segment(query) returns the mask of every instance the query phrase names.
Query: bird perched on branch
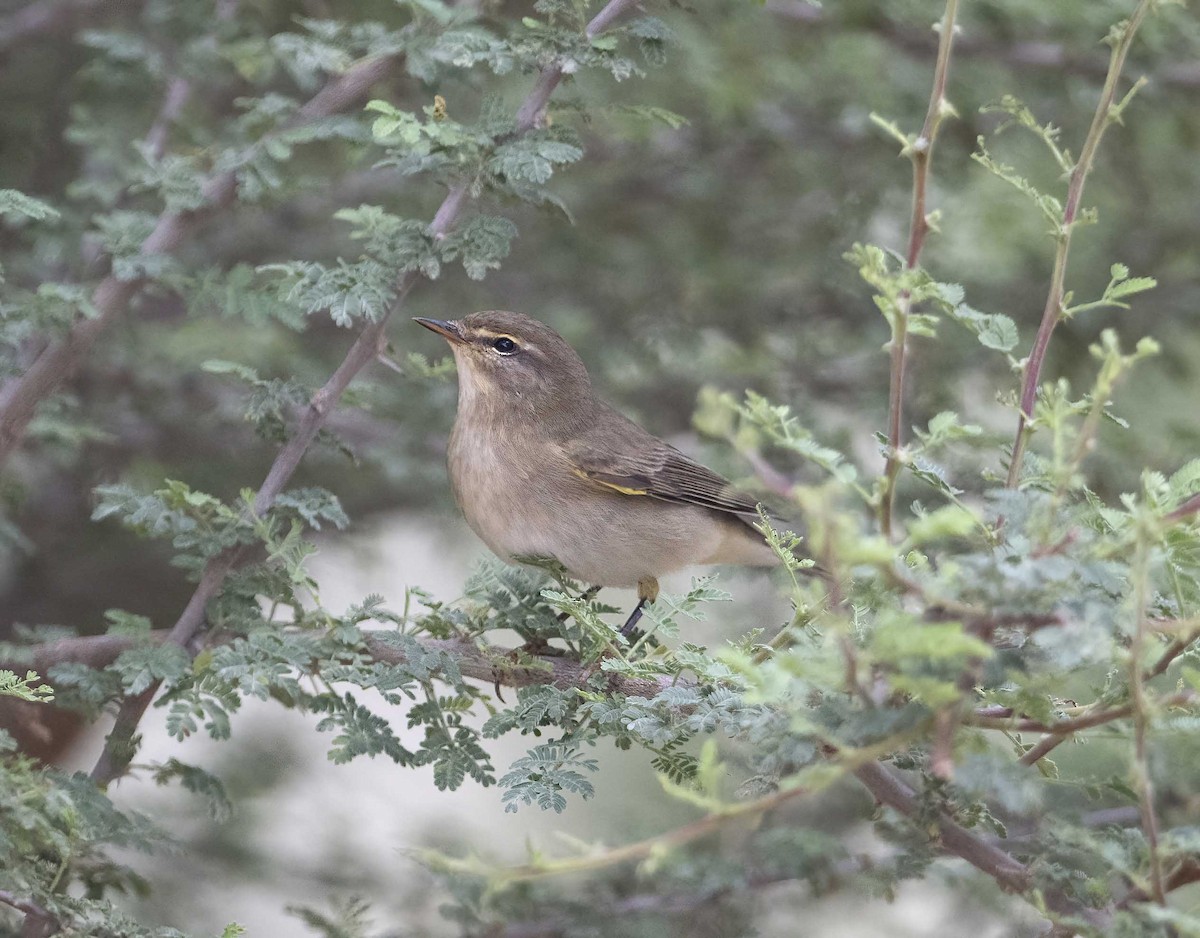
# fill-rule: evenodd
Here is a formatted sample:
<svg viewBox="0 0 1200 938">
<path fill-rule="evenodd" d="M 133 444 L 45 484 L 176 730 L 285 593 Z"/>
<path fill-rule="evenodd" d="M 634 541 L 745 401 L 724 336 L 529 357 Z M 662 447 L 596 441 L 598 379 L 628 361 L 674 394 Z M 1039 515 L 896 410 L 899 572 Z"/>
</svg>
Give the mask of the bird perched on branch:
<svg viewBox="0 0 1200 938">
<path fill-rule="evenodd" d="M 573 577 L 596 586 L 637 587 L 639 601 L 621 632 L 631 634 L 645 604 L 657 598 L 659 577 L 687 566 L 709 564 L 774 565 L 778 558 L 749 520 L 757 517 L 757 500 L 736 490 L 725 478 L 694 461 L 598 399 L 580 357 L 560 335 L 544 323 L 515 312 L 484 311 L 453 321 L 418 318 L 414 321 L 446 338 L 457 363 L 459 386 L 457 417 L 449 440 L 448 461 L 453 493 L 469 525 L 494 553 L 509 563 L 528 556 L 556 559 Z"/>
</svg>

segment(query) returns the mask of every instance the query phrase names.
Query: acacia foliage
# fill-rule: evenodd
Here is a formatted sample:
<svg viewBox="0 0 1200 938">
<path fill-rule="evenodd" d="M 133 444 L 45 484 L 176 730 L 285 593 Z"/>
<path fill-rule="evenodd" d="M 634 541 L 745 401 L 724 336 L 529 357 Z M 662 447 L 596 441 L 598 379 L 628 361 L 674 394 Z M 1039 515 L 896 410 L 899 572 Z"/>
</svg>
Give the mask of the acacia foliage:
<svg viewBox="0 0 1200 938">
<path fill-rule="evenodd" d="M 326 609 L 306 566 L 313 532 L 350 524 L 337 493 L 345 455 L 372 460 L 373 438 L 317 409 L 316 475 L 260 505 L 242 465 L 187 482 L 134 458 L 91 493 L 91 524 L 160 543 L 185 584 L 225 568 L 198 638 L 163 640 L 173 620 L 122 606 L 106 612 L 108 660 L 90 659 L 48 627 L 26 627 L 8 659 L 43 665 L 57 703 L 93 717 L 163 688 L 149 714 L 182 743 L 198 732 L 229 740 L 242 702 L 252 697 L 313 714 L 334 762 L 384 755 L 400 768 L 427 766 L 438 789 L 498 785 L 504 810 L 567 810 L 604 780 L 604 746 L 644 750 L 668 794 L 697 812 L 692 824 L 619 848 L 531 858 L 517 870 L 467 857 L 428 855 L 450 898 L 443 913 L 466 934 L 594 934 L 596 917 L 631 935 L 706 925 L 727 936 L 753 929 L 753 892 L 784 882 L 881 894 L 945 868 L 955 889 L 1013 893 L 1066 934 L 1200 934 L 1193 908 L 1175 893 L 1200 877 L 1193 803 L 1200 548 L 1198 463 L 1132 469 L 1102 429 L 1123 424 L 1117 393 L 1155 365 L 1158 345 L 1098 331 L 1074 379 L 1034 375 L 1027 451 L 1007 486 L 1024 357 L 1039 325 L 1015 305 L 993 313 L 963 285 L 860 233 L 838 245 L 859 306 L 882 313 L 882 338 L 913 353 L 910 382 L 928 389 L 896 446 L 875 418 L 894 477 L 772 396 L 705 388 L 694 418 L 699 431 L 739 452 L 804 516 L 804 541 L 761 523 L 782 561 L 792 617 L 711 649 L 686 640 L 689 620 L 727 612 L 727 594 L 708 578 L 646 610 L 653 638 L 628 643 L 611 630 L 612 612 L 558 572 L 484 565 L 452 605 L 412 589 L 399 609 L 373 596 L 347 611 Z M 671 38 L 718 13 L 635 14 L 592 34 L 585 5 L 548 0 L 519 15 L 421 1 L 363 8 L 354 20 L 297 17 L 290 7 L 153 3 L 75 34 L 83 55 L 58 143 L 78 157 L 50 167 L 63 178 L 0 194 L 9 239 L 1 337 L 7 387 L 18 386 L 41 352 L 107 316 L 91 289 L 106 277 L 130 288 L 131 351 L 103 348 L 93 366 L 105 384 L 118 366 L 150 388 L 184 362 L 224 431 L 243 420 L 267 455 L 290 439 L 346 338 L 385 323 L 417 281 L 486 278 L 508 258 L 520 229 L 569 225 L 575 184 L 558 176 L 594 147 L 637 144 L 645 120 L 679 132 L 684 120 L 654 98 L 639 104 L 590 80 L 647 78 L 644 95 L 688 73 L 663 59 Z M 136 936 L 175 932 L 134 922 L 111 902 L 145 884 L 112 856 L 113 848 L 163 848 L 151 819 L 116 810 L 95 781 L 38 768 L 5 738 L 1 889 L 30 929 Z M 1051 242 L 1026 239 L 1050 258 L 1095 213 L 1067 213 L 1081 146 L 1003 86 L 990 89 L 991 136 L 971 142 L 981 204 L 1013 197 Z M 55 388 L 44 397 L 10 468 L 14 497 L 35 499 L 39 466 L 86 476 L 100 445 L 123 428 L 101 404 Z M 864 857 L 816 822 L 794 822 L 779 810 L 861 782 L 876 799 L 877 850 Z M 1109 257 L 1096 290 L 1051 298 L 1060 333 L 1106 309 L 1127 307 L 1155 285 L 1153 258 Z M 137 721 L 113 731 L 106 765 L 181 784 L 222 820 L 235 808 L 220 777 L 182 756 L 154 766 L 137 763 Z M 253 247 L 253 224 L 222 227 L 244 212 L 275 220 L 304 198 L 339 236 L 290 253 Z M 919 364 L 962 349 L 992 382 L 1001 406 L 970 415 L 960 386 Z M 392 63 L 361 98 L 335 110 L 311 105 L 366 63 Z M 303 909 L 304 923 L 324 934 L 370 934 L 365 909 L 351 901 L 334 914 Z M 518 93 L 556 69 L 568 78 L 567 98 L 544 114 L 522 114 Z M 874 121 L 910 158 L 927 151 L 907 110 Z M 447 368 L 399 354 L 403 387 L 436 389 Z M 764 819 L 733 853 L 705 838 L 748 816 Z M 430 221 L 441 191 L 461 192 L 466 210 L 443 232 Z M 402 705 L 420 743 L 407 745 L 372 702 Z M 185 219 L 189 243 L 147 251 L 164 219 Z M 40 707 L 38 677 L 12 674 L 0 691 Z M 528 753 L 498 766 L 491 741 L 506 735 L 529 737 Z M 708 298 L 687 313 L 707 325 L 730 313 Z M 389 400 L 370 384 L 340 414 Z M 792 328 L 795 312 L 778 306 L 764 322 L 775 332 Z M 1115 11 L 1105 7 L 1069 24 L 1085 35 Z M 13 551 L 29 546 L 18 516 L 3 528 Z M 175 317 L 175 345 L 150 330 L 156 317 Z M 1126 82 L 1104 125 L 1129 118 Z M 724 361 L 723 384 L 737 388 L 737 354 Z M 747 341 L 751 362 L 760 367 L 771 347 Z M 774 372 L 753 379 L 775 393 L 786 383 Z M 1137 38 L 1123 19 L 1109 41 Z M 1146 2 L 1122 13 L 1162 13 Z M 164 105 L 183 82 L 183 105 Z"/>
</svg>

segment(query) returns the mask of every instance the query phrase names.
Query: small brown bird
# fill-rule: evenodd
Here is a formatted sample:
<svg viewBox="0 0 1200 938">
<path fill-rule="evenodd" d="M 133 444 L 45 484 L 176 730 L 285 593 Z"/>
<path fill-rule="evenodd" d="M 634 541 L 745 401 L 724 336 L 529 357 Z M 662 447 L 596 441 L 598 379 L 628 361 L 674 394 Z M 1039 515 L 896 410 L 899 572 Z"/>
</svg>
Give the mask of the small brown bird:
<svg viewBox="0 0 1200 938">
<path fill-rule="evenodd" d="M 582 361 L 566 341 L 546 324 L 515 312 L 483 311 L 452 321 L 419 318 L 414 321 L 444 337 L 451 345 L 459 375 L 458 409 L 447 452 L 453 493 L 469 525 L 497 556 L 509 563 L 523 557 L 553 557 L 575 578 L 597 586 L 637 587 L 640 602 L 621 631 L 630 634 L 644 606 L 658 597 L 658 577 L 687 566 L 702 564 L 774 565 L 779 560 L 748 520 L 756 517 L 756 500 L 611 408 L 596 396 Z"/>
</svg>

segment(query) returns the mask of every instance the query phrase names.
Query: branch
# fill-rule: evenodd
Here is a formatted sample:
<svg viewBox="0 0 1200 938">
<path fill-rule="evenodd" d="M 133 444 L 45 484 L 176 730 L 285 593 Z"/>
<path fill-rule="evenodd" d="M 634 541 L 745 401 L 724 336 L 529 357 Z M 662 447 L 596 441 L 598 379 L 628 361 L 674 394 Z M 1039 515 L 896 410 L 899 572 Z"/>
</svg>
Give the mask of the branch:
<svg viewBox="0 0 1200 938">
<path fill-rule="evenodd" d="M 390 317 L 401 308 L 407 295 L 422 275 L 410 270 L 399 279 L 392 304 L 379 320 L 365 327 L 335 372 L 313 396 L 291 438 L 279 452 L 254 499 L 253 513 L 261 517 L 284 489 L 331 410 L 355 376 L 384 350 L 386 325 Z M 158 681 L 142 694 L 129 698 L 121 705 L 116 724 L 92 773 L 93 780 L 102 788 L 123 774 L 131 758 L 131 743 L 137 726 L 159 686 Z M 218 555 L 207 563 L 199 585 L 166 640 L 186 648 L 202 628 L 207 603 L 218 594 L 227 576 L 241 562 L 243 551 L 235 548 Z M 515 133 L 522 134 L 534 127 L 564 73 L 561 63 L 545 67 L 517 113 Z M 429 228 L 434 238 L 443 239 L 460 217 L 468 198 L 469 184 L 464 181 L 453 186 L 440 206 Z M 611 0 L 585 28 L 589 38 L 604 29 L 635 4 L 636 0 Z M 349 100 L 340 92 L 330 92 L 329 101 Z M 373 81 L 362 87 L 364 92 Z"/>
<path fill-rule="evenodd" d="M 981 728 L 1014 731 L 1045 733 L 1055 735 L 1066 735 L 1131 716 L 1134 711 L 1132 703 L 1119 706 L 1089 711 L 1088 707 L 1082 708 L 1085 712 L 1080 716 L 1052 723 L 1023 718 L 1017 718 L 1009 708 L 981 708 L 964 718 L 964 722 Z M 1156 707 L 1165 708 L 1186 706 L 1196 702 L 1200 697 L 1194 690 L 1182 690 L 1161 698 L 1154 702 Z"/>
<path fill-rule="evenodd" d="M 950 55 L 954 38 L 957 0 L 947 0 L 940 30 L 938 51 L 931 94 L 923 128 L 910 153 L 913 169 L 913 193 L 906 266 L 910 270 L 916 267 L 929 230 L 926 209 L 927 183 L 933 148 L 942 119 L 950 112 L 945 97 Z M 897 480 L 904 463 L 902 458 L 904 389 L 907 358 L 907 329 L 912 295 L 906 290 L 898 300 L 890 346 L 890 369 L 888 435 L 888 451 L 880 507 L 882 531 L 890 540 Z"/>
<path fill-rule="evenodd" d="M 1182 859 L 1178 866 L 1165 876 L 1161 884 L 1163 891 L 1168 893 L 1185 886 L 1200 882 L 1200 856 L 1190 856 Z M 1145 902 L 1155 900 L 1155 897 L 1143 889 L 1138 888 L 1133 890 L 1118 903 L 1118 908 L 1125 908 L 1136 902 Z"/>
<path fill-rule="evenodd" d="M 31 900 L 19 897 L 6 890 L 0 890 L 0 904 L 7 905 L 23 913 L 25 917 L 24 924 L 20 933 L 23 938 L 42 938 L 55 934 L 60 929 L 56 920 L 49 912 Z"/>
<path fill-rule="evenodd" d="M 1040 325 L 1030 354 L 1025 363 L 1018 424 L 1011 455 L 1006 486 L 1013 489 L 1018 482 L 1044 361 L 1054 329 L 1062 318 L 1065 277 L 1073 233 L 1086 181 L 1105 130 L 1117 119 L 1116 109 L 1118 84 L 1133 39 L 1155 0 L 1141 0 L 1132 16 L 1125 23 L 1120 39 L 1113 47 L 1103 89 L 1079 157 L 1070 174 L 1061 225 L 1059 229 L 1053 271 Z"/>
<path fill-rule="evenodd" d="M 1147 739 L 1150 719 L 1142 661 L 1148 627 L 1146 611 L 1149 600 L 1149 549 L 1144 532 L 1140 527 L 1134 566 L 1135 581 L 1133 602 L 1137 612 L 1135 625 L 1129 649 L 1129 678 L 1134 727 L 1134 778 L 1140 804 L 1142 828 L 1145 836 L 1149 855 L 1151 891 L 1155 901 L 1161 906 L 1166 906 L 1162 861 L 1159 845 L 1159 825 L 1154 800 L 1154 787 L 1148 763 Z"/>
<path fill-rule="evenodd" d="M 146 147 L 152 159 L 156 161 L 160 160 L 166 151 L 167 140 L 171 129 L 178 119 L 193 94 L 193 86 L 189 79 L 180 75 L 175 75 L 169 81 L 163 104 L 155 120 L 145 138 Z"/>
<path fill-rule="evenodd" d="M 1194 630 L 1184 637 L 1176 640 L 1165 650 L 1156 663 L 1146 672 L 1145 679 L 1148 680 L 1165 672 L 1173 662 L 1191 646 L 1200 636 L 1200 630 Z"/>
<path fill-rule="evenodd" d="M 1031 876 L 1027 867 L 1005 852 L 947 817 L 940 816 L 937 823 L 942 846 L 949 852 L 963 859 L 990 876 L 1008 892 L 1023 892 L 1031 886 Z M 857 768 L 853 773 L 878 801 L 909 817 L 916 815 L 922 809 L 914 790 L 879 762 L 871 762 Z"/>
<path fill-rule="evenodd" d="M 91 299 L 97 315 L 76 323 L 65 336 L 49 344 L 22 376 L 6 383 L 0 390 L 0 466 L 21 443 L 39 404 L 72 376 L 86 358 L 99 337 L 124 311 L 131 300 L 144 287 L 144 280 L 122 281 L 109 274 L 95 289 Z M 139 250 L 143 256 L 172 253 L 204 222 L 229 208 L 234 202 L 237 189 L 236 171 L 232 170 L 210 179 L 202 188 L 203 204 L 199 209 L 178 213 L 164 212 Z M 289 128 L 339 113 L 365 97 L 370 88 L 390 72 L 399 58 L 385 56 L 362 61 L 331 81 L 306 104 L 285 127 Z"/>
<path fill-rule="evenodd" d="M 945 851 L 959 857 L 989 876 L 1007 891 L 1026 894 L 1034 885 L 1032 870 L 1008 853 L 942 814 L 938 816 L 937 824 L 940 842 Z M 909 817 L 917 816 L 923 810 L 915 791 L 882 764 L 871 762 L 859 767 L 854 773 L 861 783 L 881 802 Z M 1046 908 L 1055 913 L 1083 918 L 1095 925 L 1102 927 L 1109 921 L 1109 912 L 1082 906 L 1072 898 L 1052 889 L 1043 895 Z"/>
<path fill-rule="evenodd" d="M 549 656 L 539 658 L 536 666 L 519 666 L 513 656 L 515 649 L 464 639 L 436 639 L 417 636 L 421 646 L 429 651 L 451 655 L 464 676 L 486 682 L 516 688 L 540 684 L 551 684 L 560 689 L 584 686 L 595 670 L 569 658 Z M 160 644 L 171 640 L 169 631 L 164 629 L 141 636 L 120 634 L 72 637 L 19 649 L 2 665 L 7 666 L 33 667 L 43 674 L 56 664 L 72 662 L 99 669 L 109 666 L 124 651 L 147 644 Z M 665 688 L 677 683 L 674 678 L 665 676 L 657 679 L 629 678 L 614 674 L 608 676 L 610 691 L 631 697 L 652 698 Z M 389 633 L 368 631 L 364 637 L 365 648 L 376 660 L 391 664 L 405 664 L 407 660 L 402 650 L 382 637 Z"/>
<path fill-rule="evenodd" d="M 0 23 L 0 54 L 5 54 L 11 49 L 37 36 L 68 31 L 79 21 L 102 9 L 106 6 L 118 7 L 103 0 L 44 0 L 29 4 Z M 126 3 L 121 5 L 128 9 L 135 4 Z"/>
</svg>

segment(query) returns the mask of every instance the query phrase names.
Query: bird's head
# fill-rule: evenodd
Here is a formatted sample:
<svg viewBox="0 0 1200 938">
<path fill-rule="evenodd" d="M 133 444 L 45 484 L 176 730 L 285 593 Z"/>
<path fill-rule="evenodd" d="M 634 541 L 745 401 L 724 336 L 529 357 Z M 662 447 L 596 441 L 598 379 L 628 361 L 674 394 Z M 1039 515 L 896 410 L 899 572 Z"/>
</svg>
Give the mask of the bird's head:
<svg viewBox="0 0 1200 938">
<path fill-rule="evenodd" d="M 546 324 L 519 313 L 503 311 L 482 311 L 451 321 L 417 318 L 416 322 L 444 337 L 450 345 L 459 371 L 460 407 L 478 404 L 544 411 L 566 401 L 591 399 L 590 381 L 580 357 L 561 336 Z"/>
</svg>

